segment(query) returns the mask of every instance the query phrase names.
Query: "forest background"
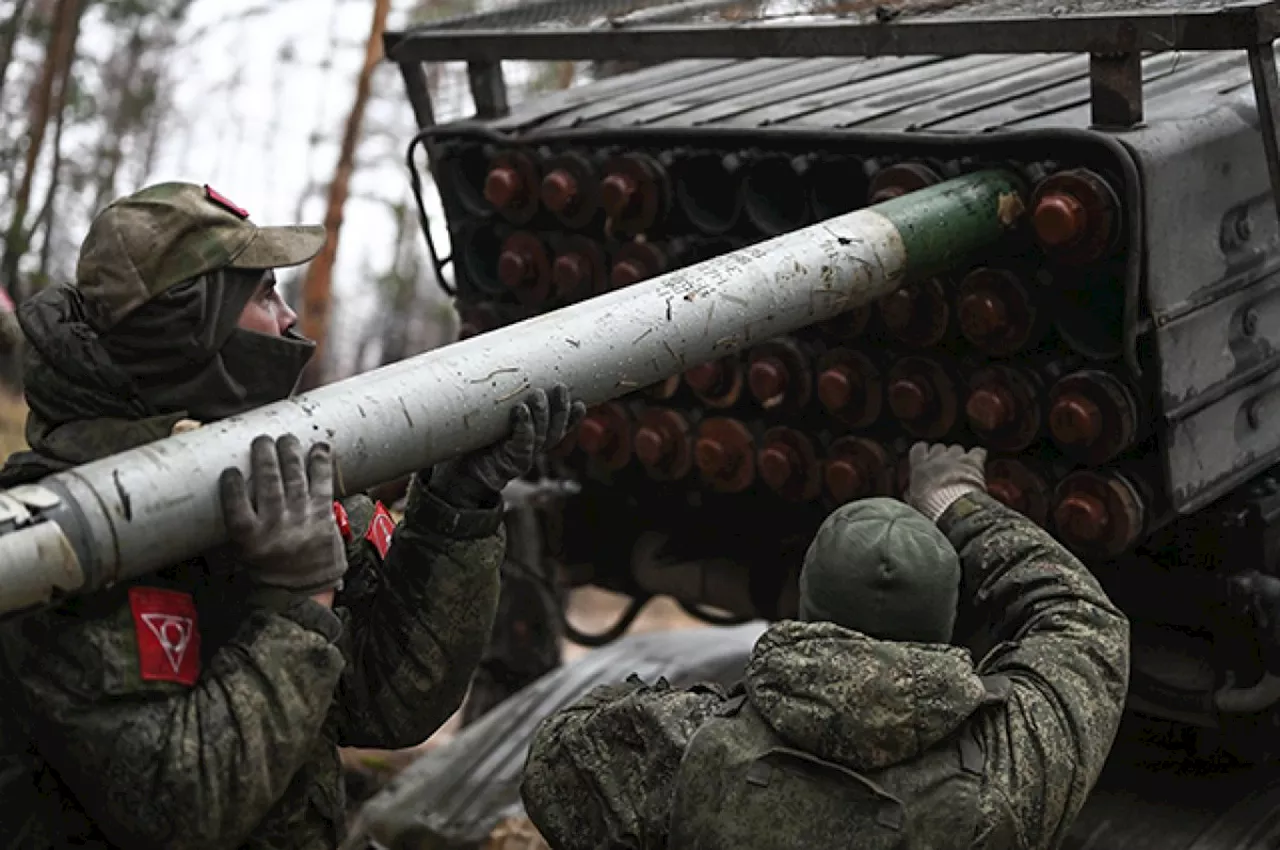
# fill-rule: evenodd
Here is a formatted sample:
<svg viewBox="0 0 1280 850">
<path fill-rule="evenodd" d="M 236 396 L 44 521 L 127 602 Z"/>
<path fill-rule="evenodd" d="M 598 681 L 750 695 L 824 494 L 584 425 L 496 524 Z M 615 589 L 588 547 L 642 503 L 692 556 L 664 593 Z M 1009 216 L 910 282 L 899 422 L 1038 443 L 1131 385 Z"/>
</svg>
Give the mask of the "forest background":
<svg viewBox="0 0 1280 850">
<path fill-rule="evenodd" d="M 331 293 L 322 363 L 312 380 L 332 381 L 454 341 L 457 316 L 434 276 L 413 206 L 403 155 L 416 127 L 397 67 L 382 61 L 381 32 L 493 7 L 491 0 L 0 0 L 0 285 L 16 303 L 45 287 L 73 280 L 80 242 L 93 216 L 109 202 L 149 184 L 171 180 L 209 184 L 244 208 L 261 224 L 326 223 L 337 252 L 279 277 L 286 297 L 297 308 L 308 275 L 311 290 Z M 511 102 L 588 80 L 612 70 L 591 63 L 503 63 Z M 443 63 L 426 68 L 437 121 L 448 122 L 474 113 L 464 63 Z M 581 629 L 598 632 L 617 619 L 625 599 L 585 587 L 573 594 L 569 615 Z M 424 749 L 450 739 L 456 718 L 424 747 L 397 754 L 345 751 L 348 766 L 364 765 L 384 780 Z M 24 404 L 0 384 L 0 461 L 23 446 Z M 631 632 L 698 625 L 665 598 L 650 605 Z M 424 192 L 437 244 L 447 253 L 448 237 L 433 186 Z M 566 658 L 585 651 L 566 645 Z"/>
<path fill-rule="evenodd" d="M 429 266 L 409 193 L 403 154 L 415 127 L 396 66 L 381 61 L 381 31 L 487 8 L 483 0 L 0 0 L 0 283 L 16 303 L 44 286 L 72 279 L 80 240 L 94 214 L 114 198 L 167 179 L 209 184 L 249 211 L 259 224 L 326 223 L 339 238 L 336 254 L 281 277 L 286 295 L 296 306 L 304 275 L 316 277 L 312 291 L 331 291 L 327 342 L 317 378 L 332 380 L 437 346 L 455 338 L 457 321 Z M 512 101 L 579 81 L 590 68 L 572 63 L 505 63 Z M 427 68 L 438 121 L 449 121 L 473 113 L 462 62 Z M 434 191 L 427 191 L 439 241 L 448 243 Z"/>
</svg>

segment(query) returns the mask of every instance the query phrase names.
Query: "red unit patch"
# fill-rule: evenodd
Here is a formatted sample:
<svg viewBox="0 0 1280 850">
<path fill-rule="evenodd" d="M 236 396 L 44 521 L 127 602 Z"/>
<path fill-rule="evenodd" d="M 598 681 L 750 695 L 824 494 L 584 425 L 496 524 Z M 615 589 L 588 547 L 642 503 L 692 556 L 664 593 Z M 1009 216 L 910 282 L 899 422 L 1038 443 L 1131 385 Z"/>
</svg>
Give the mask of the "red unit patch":
<svg viewBox="0 0 1280 850">
<path fill-rule="evenodd" d="M 390 547 L 394 531 L 396 526 L 394 520 L 382 503 L 378 502 L 375 507 L 375 511 L 364 539 L 372 543 L 379 553 L 380 557 L 384 559 Z"/>
<path fill-rule="evenodd" d="M 341 535 L 345 542 L 349 542 L 352 538 L 352 531 L 350 525 L 349 516 L 342 504 L 338 501 L 334 501 L 333 508 L 336 522 Z"/>
<path fill-rule="evenodd" d="M 207 198 L 212 202 L 242 219 L 248 219 L 249 215 L 248 211 L 237 205 L 221 194 L 206 184 L 204 187 Z"/>
<path fill-rule="evenodd" d="M 196 609 L 192 595 L 182 592 L 146 587 L 137 587 L 129 589 L 129 597 L 138 645 L 141 679 L 151 681 L 170 681 L 190 686 L 195 684 L 200 674 L 200 639 Z"/>
</svg>

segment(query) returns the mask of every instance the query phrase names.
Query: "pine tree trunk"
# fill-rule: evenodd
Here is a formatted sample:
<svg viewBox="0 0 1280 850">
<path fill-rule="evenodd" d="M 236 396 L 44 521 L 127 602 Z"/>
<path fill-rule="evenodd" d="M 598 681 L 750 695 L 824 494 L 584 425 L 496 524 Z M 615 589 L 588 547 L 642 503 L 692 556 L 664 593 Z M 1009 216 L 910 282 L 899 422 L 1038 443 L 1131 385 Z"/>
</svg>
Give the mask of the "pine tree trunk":
<svg viewBox="0 0 1280 850">
<path fill-rule="evenodd" d="M 95 194 L 92 210 L 95 214 L 115 199 L 117 178 L 123 158 L 124 141 L 132 131 L 134 119 L 130 112 L 132 105 L 132 88 L 137 78 L 143 55 L 148 46 L 139 21 L 132 31 L 124 49 L 124 67 L 113 72 L 118 74 L 118 92 L 96 152 L 93 170 L 95 177 Z M 115 57 L 111 59 L 114 66 Z"/>
<path fill-rule="evenodd" d="M 3 94 L 8 70 L 11 63 L 15 46 L 23 25 L 29 0 L 17 0 L 12 15 L 0 30 L 0 98 Z"/>
<path fill-rule="evenodd" d="M 326 338 L 329 327 L 332 279 L 345 203 L 348 197 L 356 151 L 361 135 L 364 115 L 370 92 L 373 73 L 382 56 L 382 41 L 390 6 L 390 0 L 375 0 L 372 25 L 366 48 L 364 63 L 359 74 L 353 104 L 345 125 L 336 169 L 329 189 L 324 223 L 328 238 L 325 247 L 309 267 L 302 289 L 300 331 L 306 336 L 316 341 L 317 351 L 302 381 L 302 388 L 312 388 L 323 382 L 326 362 Z"/>
<path fill-rule="evenodd" d="M 41 75 L 34 88 L 32 99 L 29 145 L 26 154 L 22 177 L 11 203 L 13 211 L 6 235 L 3 256 L 0 260 L 0 279 L 7 281 L 23 298 L 30 293 L 17 276 L 19 261 L 27 249 L 28 235 L 26 222 L 36 170 L 50 116 L 52 112 L 54 82 L 60 69 L 64 68 L 78 30 L 80 0 L 58 0 L 54 11 L 53 22 Z"/>
<path fill-rule="evenodd" d="M 63 158 L 62 145 L 66 111 L 72 82 L 72 71 L 75 63 L 80 21 L 83 13 L 83 5 L 73 20 L 73 30 L 59 75 L 56 99 L 56 118 L 49 183 L 46 194 L 42 218 L 43 234 L 38 277 L 42 286 L 48 279 L 51 257 L 51 245 L 57 218 L 57 194 L 60 187 Z M 33 225 L 32 234 L 36 231 Z"/>
</svg>

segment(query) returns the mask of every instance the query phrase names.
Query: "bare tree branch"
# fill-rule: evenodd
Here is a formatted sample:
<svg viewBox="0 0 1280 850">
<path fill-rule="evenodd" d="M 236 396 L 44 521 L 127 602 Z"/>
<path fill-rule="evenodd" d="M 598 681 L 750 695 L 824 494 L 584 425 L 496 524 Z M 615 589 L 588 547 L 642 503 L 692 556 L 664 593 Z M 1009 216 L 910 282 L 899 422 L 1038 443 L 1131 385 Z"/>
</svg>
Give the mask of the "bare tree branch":
<svg viewBox="0 0 1280 850">
<path fill-rule="evenodd" d="M 26 220 L 38 162 L 52 108 L 54 82 L 60 69 L 64 68 L 77 35 L 80 16 L 83 11 L 80 0 L 57 0 L 42 72 L 32 95 L 30 137 L 22 177 L 12 202 L 13 212 L 6 235 L 3 256 L 0 260 L 0 276 L 24 298 L 29 293 L 17 275 L 20 258 L 28 249 L 28 234 L 26 230 Z"/>
<path fill-rule="evenodd" d="M 322 252 L 311 264 L 303 284 L 301 303 L 301 329 L 303 334 L 316 341 L 317 351 L 303 380 L 303 387 L 318 385 L 323 377 L 325 343 L 329 322 L 333 268 L 336 257 L 344 207 L 349 191 L 356 149 L 360 140 L 363 119 L 370 92 L 373 73 L 382 56 L 382 38 L 390 8 L 390 0 L 374 0 L 373 18 L 363 66 L 358 76 L 355 95 L 345 126 L 338 161 L 329 191 L 325 223 L 328 238 Z"/>
<path fill-rule="evenodd" d="M 29 0 L 16 0 L 12 14 L 0 29 L 0 97 L 3 96 L 4 89 L 9 67 L 12 61 L 14 50 L 26 16 L 26 10 Z"/>
<path fill-rule="evenodd" d="M 47 281 L 50 262 L 50 249 L 56 218 L 56 197 L 59 189 L 63 162 L 63 151 L 62 147 L 69 93 L 72 87 L 72 72 L 76 57 L 76 43 L 78 39 L 78 14 L 75 33 L 70 40 L 70 45 L 64 57 L 65 61 L 59 72 L 56 100 L 56 118 L 49 183 L 46 192 L 42 222 L 44 230 L 41 246 L 38 279 L 42 282 Z"/>
</svg>

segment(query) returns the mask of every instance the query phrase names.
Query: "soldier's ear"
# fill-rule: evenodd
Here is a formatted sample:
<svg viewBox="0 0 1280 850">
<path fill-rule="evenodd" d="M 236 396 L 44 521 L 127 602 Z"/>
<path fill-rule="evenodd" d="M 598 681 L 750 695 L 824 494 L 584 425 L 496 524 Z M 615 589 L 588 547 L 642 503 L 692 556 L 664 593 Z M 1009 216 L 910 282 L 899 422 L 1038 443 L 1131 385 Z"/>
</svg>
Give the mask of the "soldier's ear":
<svg viewBox="0 0 1280 850">
<path fill-rule="evenodd" d="M 203 423 L 190 419 L 181 419 L 174 424 L 171 429 L 171 436 L 175 436 L 193 431 L 199 429 Z"/>
</svg>

